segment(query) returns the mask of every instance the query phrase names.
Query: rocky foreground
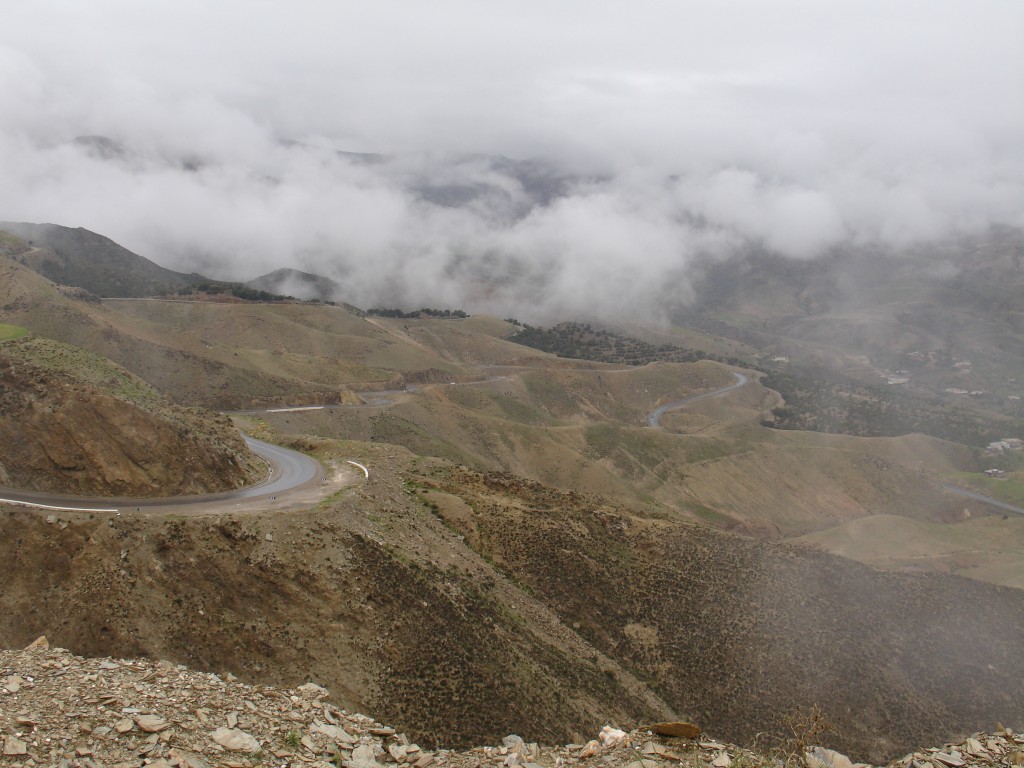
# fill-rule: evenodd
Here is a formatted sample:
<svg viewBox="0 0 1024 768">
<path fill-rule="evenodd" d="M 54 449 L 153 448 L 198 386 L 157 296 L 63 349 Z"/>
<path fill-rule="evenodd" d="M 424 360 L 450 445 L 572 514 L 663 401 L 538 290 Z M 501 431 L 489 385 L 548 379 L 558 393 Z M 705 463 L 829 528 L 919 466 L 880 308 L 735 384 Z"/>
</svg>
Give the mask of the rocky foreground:
<svg viewBox="0 0 1024 768">
<path fill-rule="evenodd" d="M 404 735 L 363 715 L 349 713 L 329 703 L 329 691 L 311 682 L 292 690 L 243 684 L 232 677 L 197 672 L 162 661 L 81 658 L 39 639 L 23 651 L 0 651 L 0 767 L 11 768 L 46 766 L 93 768 L 183 768 L 283 766 L 318 768 L 482 768 L 557 768 L 573 765 L 607 768 L 656 768 L 682 765 L 703 768 L 775 768 L 801 761 L 809 768 L 861 768 L 837 752 L 813 746 L 797 754 L 765 756 L 702 736 L 697 727 L 679 723 L 645 726 L 628 733 L 608 725 L 589 743 L 548 748 L 509 735 L 500 746 L 459 751 L 421 749 Z M 995 734 L 975 734 L 961 743 L 915 752 L 891 763 L 889 768 L 963 768 L 1024 765 L 1024 737 L 1001 725 Z"/>
</svg>

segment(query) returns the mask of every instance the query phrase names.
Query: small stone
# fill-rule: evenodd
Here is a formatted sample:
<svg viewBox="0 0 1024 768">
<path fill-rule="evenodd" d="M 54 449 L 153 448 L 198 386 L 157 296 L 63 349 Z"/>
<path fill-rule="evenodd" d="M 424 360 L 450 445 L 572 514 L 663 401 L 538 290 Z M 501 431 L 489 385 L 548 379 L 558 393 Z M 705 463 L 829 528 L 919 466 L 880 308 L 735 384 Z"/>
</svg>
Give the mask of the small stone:
<svg viewBox="0 0 1024 768">
<path fill-rule="evenodd" d="M 396 733 L 395 729 L 390 727 L 375 727 L 369 729 L 369 733 L 373 735 L 380 736 L 390 736 Z"/>
<path fill-rule="evenodd" d="M 273 536 L 271 533 L 267 533 L 264 538 L 265 538 L 265 541 L 269 542 L 273 542 L 274 540 Z"/>
<path fill-rule="evenodd" d="M 177 763 L 178 768 L 211 768 L 210 764 L 199 756 L 194 753 L 178 748 L 174 748 L 169 751 L 169 762 Z"/>
<path fill-rule="evenodd" d="M 135 722 L 142 731 L 149 733 L 158 733 L 170 727 L 170 725 L 162 716 L 151 714 L 146 714 L 138 716 Z"/>
<path fill-rule="evenodd" d="M 93 753 L 93 750 L 86 746 L 81 746 L 76 749 L 76 754 L 82 757 L 94 754 Z"/>
<path fill-rule="evenodd" d="M 965 765 L 965 762 L 959 754 L 953 753 L 937 752 L 932 755 L 933 761 L 936 760 L 948 766 L 955 768 L 959 768 Z"/>
<path fill-rule="evenodd" d="M 973 756 L 981 756 L 987 753 L 987 751 L 978 740 L 970 736 L 965 743 L 966 751 Z"/>
<path fill-rule="evenodd" d="M 232 729 L 221 727 L 210 733 L 210 736 L 212 740 L 226 749 L 233 751 L 254 752 L 260 750 L 260 742 L 251 735 L 239 729 Z"/>
<path fill-rule="evenodd" d="M 238 717 L 237 713 L 233 712 L 229 712 L 227 716 L 227 728 L 235 728 L 238 724 Z"/>
<path fill-rule="evenodd" d="M 121 665 L 111 661 L 105 660 L 100 662 L 99 669 L 104 670 L 116 670 L 121 668 Z"/>
<path fill-rule="evenodd" d="M 353 744 L 357 742 L 357 739 L 346 732 L 343 728 L 333 725 L 316 722 L 310 729 L 312 733 L 319 733 L 326 736 L 330 739 L 345 744 Z"/>
<path fill-rule="evenodd" d="M 25 682 L 23 678 L 18 675 L 11 675 L 4 679 L 3 686 L 9 693 L 17 693 Z"/>
<path fill-rule="evenodd" d="M 434 761 L 434 756 L 431 754 L 423 754 L 414 764 L 416 768 L 428 768 Z"/>
<path fill-rule="evenodd" d="M 701 733 L 701 728 L 693 723 L 681 722 L 670 722 L 656 723 L 642 728 L 641 730 L 649 730 L 658 735 L 667 737 L 680 738 L 678 737 L 693 739 L 698 737 Z"/>
<path fill-rule="evenodd" d="M 48 515 L 46 518 L 46 523 L 49 524 L 54 524 L 57 522 L 58 518 L 54 515 Z"/>
<path fill-rule="evenodd" d="M 600 730 L 599 737 L 605 747 L 611 747 L 615 746 L 624 740 L 627 735 L 624 731 L 612 727 L 607 725 Z"/>
<path fill-rule="evenodd" d="M 39 637 L 27 646 L 25 650 L 48 650 L 50 646 L 45 635 Z"/>
<path fill-rule="evenodd" d="M 600 752 L 602 748 L 601 743 L 595 740 L 590 740 L 581 750 L 577 757 L 580 759 L 586 759 L 594 756 Z"/>
<path fill-rule="evenodd" d="M 852 768 L 852 762 L 844 755 L 836 751 L 819 747 L 813 747 L 805 753 L 804 758 L 807 768 Z"/>
<path fill-rule="evenodd" d="M 15 718 L 15 722 L 19 725 L 33 727 L 38 724 L 38 720 L 33 717 L 19 716 Z"/>
<path fill-rule="evenodd" d="M 1008 755 L 1008 760 L 1009 764 L 1014 765 L 1024 765 L 1024 752 L 1018 750 L 1013 752 Z"/>
<path fill-rule="evenodd" d="M 134 721 L 129 718 L 125 718 L 118 721 L 114 726 L 114 730 L 121 734 L 127 733 L 133 729 L 134 725 Z"/>
<path fill-rule="evenodd" d="M 407 755 L 407 748 L 405 745 L 397 744 L 393 744 L 388 747 L 388 752 L 397 763 L 405 762 Z"/>
<path fill-rule="evenodd" d="M 711 765 L 715 768 L 731 768 L 732 764 L 732 760 L 727 752 L 723 751 L 711 761 Z"/>
<path fill-rule="evenodd" d="M 519 735 L 511 734 L 503 738 L 502 741 L 503 746 L 511 752 L 518 754 L 524 754 L 526 750 L 524 741 Z"/>
<path fill-rule="evenodd" d="M 376 760 L 374 746 L 369 744 L 361 744 L 354 749 L 352 753 L 352 757 L 344 763 L 345 768 L 379 768 L 379 764 Z"/>
<path fill-rule="evenodd" d="M 328 697 L 330 692 L 326 689 L 312 682 L 309 682 L 297 688 L 303 699 L 314 700 Z"/>
<path fill-rule="evenodd" d="M 24 741 L 13 736 L 7 736 L 4 742 L 3 755 L 9 756 L 27 755 L 27 743 Z"/>
</svg>

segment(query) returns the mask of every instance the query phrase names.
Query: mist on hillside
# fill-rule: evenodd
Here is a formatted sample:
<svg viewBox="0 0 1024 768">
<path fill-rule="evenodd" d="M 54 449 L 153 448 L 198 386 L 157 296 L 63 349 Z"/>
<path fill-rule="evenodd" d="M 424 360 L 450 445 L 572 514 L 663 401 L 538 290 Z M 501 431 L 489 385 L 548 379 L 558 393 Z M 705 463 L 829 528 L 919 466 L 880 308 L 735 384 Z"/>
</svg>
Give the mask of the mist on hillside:
<svg viewBox="0 0 1024 768">
<path fill-rule="evenodd" d="M 231 3 L 214 12 L 190 1 L 122 15 L 113 2 L 97 2 L 87 14 L 68 1 L 42 11 L 18 1 L 0 39 L 0 219 L 86 226 L 168 267 L 242 281 L 284 266 L 322 274 L 345 286 L 344 300 L 363 305 L 447 306 L 515 312 L 529 320 L 592 314 L 596 306 L 606 318 L 656 315 L 659 307 L 692 299 L 697 266 L 757 249 L 801 261 L 862 245 L 891 251 L 983 232 L 996 223 L 1024 227 L 1024 152 L 1018 138 L 1024 123 L 1024 63 L 1019 42 L 1024 13 L 1011 3 L 837 3 L 826 12 L 810 4 L 697 4 L 683 12 L 643 3 L 627 12 L 568 2 L 554 11 L 534 2 L 487 11 L 454 0 L 428 10 L 389 2 L 359 11 L 307 2 L 285 11 Z"/>
</svg>

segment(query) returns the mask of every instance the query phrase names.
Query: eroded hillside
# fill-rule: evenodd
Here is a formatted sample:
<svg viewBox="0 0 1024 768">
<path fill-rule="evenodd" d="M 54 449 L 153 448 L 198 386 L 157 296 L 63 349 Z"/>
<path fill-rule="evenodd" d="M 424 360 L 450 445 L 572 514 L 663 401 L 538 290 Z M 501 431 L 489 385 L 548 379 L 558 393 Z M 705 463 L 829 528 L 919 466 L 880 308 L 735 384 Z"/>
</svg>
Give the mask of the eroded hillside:
<svg viewBox="0 0 1024 768">
<path fill-rule="evenodd" d="M 295 685 L 311 676 L 332 688 L 344 706 L 373 712 L 425 743 L 466 744 L 497 739 L 510 730 L 543 743 L 573 740 L 610 720 L 627 724 L 685 714 L 727 738 L 746 743 L 762 730 L 778 733 L 784 714 L 817 701 L 839 727 L 833 745 L 879 761 L 915 744 L 982 727 L 990 720 L 1024 718 L 1024 705 L 1013 684 L 1023 673 L 1024 593 L 955 577 L 881 573 L 843 559 L 654 517 L 596 496 L 557 490 L 507 474 L 480 474 L 382 445 L 301 438 L 298 444 L 336 462 L 351 456 L 372 468 L 367 484 L 339 492 L 313 510 L 259 517 L 178 518 L 127 514 L 117 518 L 65 513 L 49 524 L 44 513 L 7 509 L 0 529 L 2 580 L 0 645 L 20 647 L 42 632 L 79 653 L 163 657 L 202 669 L 230 670 L 244 679 Z"/>
<path fill-rule="evenodd" d="M 250 454 L 236 429 L 226 417 L 174 405 L 139 379 L 106 360 L 62 343 L 33 336 L 0 343 L 0 484 L 20 489 L 99 496 L 124 496 L 141 497 L 183 495 L 229 490 L 262 478 L 264 471 Z"/>
</svg>

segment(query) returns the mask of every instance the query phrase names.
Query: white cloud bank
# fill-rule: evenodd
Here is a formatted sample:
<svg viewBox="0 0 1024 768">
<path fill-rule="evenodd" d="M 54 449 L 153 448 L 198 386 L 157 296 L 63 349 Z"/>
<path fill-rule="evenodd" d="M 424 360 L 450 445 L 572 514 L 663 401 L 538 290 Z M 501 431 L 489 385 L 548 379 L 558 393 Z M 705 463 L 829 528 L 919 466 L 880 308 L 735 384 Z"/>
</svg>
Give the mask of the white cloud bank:
<svg viewBox="0 0 1024 768">
<path fill-rule="evenodd" d="M 0 36 L 0 219 L 52 222 L 93 229 L 169 267 L 243 279 L 285 265 L 328 274 L 350 287 L 349 301 L 521 310 L 520 315 L 584 312 L 598 300 L 624 314 L 650 308 L 664 297 L 686 298 L 688 267 L 698 254 L 722 258 L 751 240 L 792 258 L 807 259 L 848 243 L 880 243 L 899 247 L 1006 224 L 1024 227 L 1024 7 L 1015 2 L 633 3 L 612 10 L 581 2 L 415 3 L 222 2 L 92 2 L 11 0 Z M 558 197 L 538 206 L 536 191 L 472 152 L 540 159 L 564 177 Z M 425 185 L 466 192 L 461 207 L 436 206 L 421 194 Z M 126 150 L 114 159 L 73 140 L 80 135 L 108 136 Z M 325 148 L 395 153 L 389 162 L 362 165 Z"/>
</svg>

